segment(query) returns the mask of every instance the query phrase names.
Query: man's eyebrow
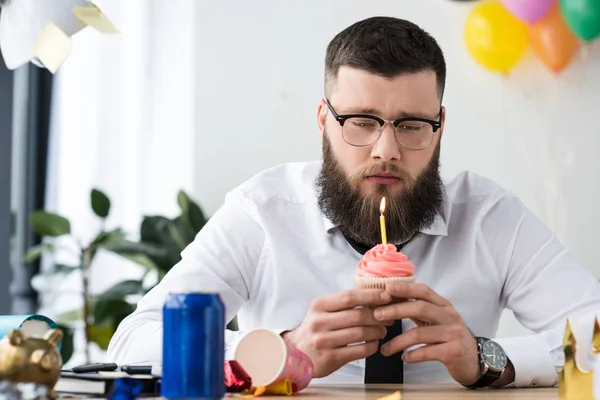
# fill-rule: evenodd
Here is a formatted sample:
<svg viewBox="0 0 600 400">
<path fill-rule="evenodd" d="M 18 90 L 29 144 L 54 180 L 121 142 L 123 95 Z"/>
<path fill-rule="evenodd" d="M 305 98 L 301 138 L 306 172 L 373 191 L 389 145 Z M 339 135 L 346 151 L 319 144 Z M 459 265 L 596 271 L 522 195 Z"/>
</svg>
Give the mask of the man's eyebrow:
<svg viewBox="0 0 600 400">
<path fill-rule="evenodd" d="M 375 109 L 371 108 L 354 108 L 350 107 L 350 108 L 344 110 L 342 114 L 373 114 L 377 115 L 378 113 L 379 112 Z"/>
<path fill-rule="evenodd" d="M 401 112 L 397 119 L 402 118 L 417 118 L 433 120 L 437 120 L 439 117 L 439 111 L 437 115 L 433 116 L 432 115 L 428 113 L 418 112 Z"/>
<path fill-rule="evenodd" d="M 401 112 L 397 115 L 395 119 L 406 118 L 419 118 L 426 119 L 437 120 L 439 116 L 439 111 L 436 116 L 432 117 L 431 114 L 417 111 L 415 112 Z M 342 115 L 347 114 L 363 114 L 376 115 L 380 115 L 376 109 L 372 108 L 350 108 L 341 113 Z"/>
</svg>

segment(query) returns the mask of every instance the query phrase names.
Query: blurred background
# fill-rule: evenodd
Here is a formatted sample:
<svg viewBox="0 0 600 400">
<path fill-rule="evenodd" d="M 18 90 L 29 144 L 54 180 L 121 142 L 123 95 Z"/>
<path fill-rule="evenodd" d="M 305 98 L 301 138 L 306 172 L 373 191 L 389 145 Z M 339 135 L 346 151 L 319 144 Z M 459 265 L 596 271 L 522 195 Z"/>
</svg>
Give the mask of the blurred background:
<svg viewBox="0 0 600 400">
<path fill-rule="evenodd" d="M 12 70 L 0 64 L 0 258 L 0 314 L 43 313 L 72 330 L 76 345 L 63 349 L 70 365 L 103 360 L 103 349 L 119 321 L 135 308 L 136 299 L 155 284 L 178 258 L 180 251 L 222 203 L 226 192 L 258 172 L 279 163 L 319 159 L 321 151 L 316 121 L 316 106 L 323 95 L 324 49 L 336 33 L 358 20 L 375 15 L 397 16 L 415 22 L 436 38 L 445 53 L 448 73 L 444 104 L 448 111 L 441 160 L 443 178 L 450 179 L 461 170 L 470 170 L 493 179 L 517 195 L 553 231 L 583 266 L 600 278 L 600 268 L 595 259 L 595 225 L 600 223 L 600 179 L 598 110 L 600 88 L 600 3 L 596 0 L 453 1 L 449 0 L 327 0 L 277 1 L 113 0 L 105 12 L 120 33 L 108 34 L 87 28 L 72 37 L 72 52 L 55 74 L 29 63 Z M 499 338 L 529 333 L 507 311 L 498 332 Z M 88 315 L 83 316 L 81 290 L 89 286 Z M 84 316 L 88 323 L 89 352 L 85 352 Z M 572 3 L 586 4 L 587 9 L 574 10 Z"/>
</svg>

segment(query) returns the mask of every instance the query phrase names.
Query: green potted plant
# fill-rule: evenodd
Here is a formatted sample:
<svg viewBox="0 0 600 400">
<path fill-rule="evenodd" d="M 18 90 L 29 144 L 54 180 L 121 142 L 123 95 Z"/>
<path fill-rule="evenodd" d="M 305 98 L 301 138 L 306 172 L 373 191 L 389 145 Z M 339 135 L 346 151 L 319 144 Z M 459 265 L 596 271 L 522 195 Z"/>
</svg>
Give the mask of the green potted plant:
<svg viewBox="0 0 600 400">
<path fill-rule="evenodd" d="M 179 191 L 177 198 L 180 210 L 179 214 L 173 218 L 157 215 L 143 217 L 139 231 L 139 239 L 135 241 L 130 239 L 120 227 L 106 229 L 106 219 L 110 214 L 111 202 L 107 195 L 97 189 L 93 189 L 90 194 L 90 204 L 93 212 L 102 222 L 100 230 L 89 243 L 82 244 L 72 236 L 70 222 L 66 217 L 45 211 L 35 211 L 30 216 L 30 226 L 42 239 L 41 243 L 29 249 L 24 257 L 26 262 L 34 261 L 43 254 L 52 255 L 61 245 L 59 239 L 71 236 L 72 242 L 77 244 L 78 262 L 72 265 L 64 265 L 53 262 L 51 268 L 44 275 L 65 275 L 78 271 L 81 275 L 83 307 L 58 315 L 56 319 L 65 334 L 62 351 L 65 364 L 73 353 L 73 334 L 74 324 L 83 320 L 85 342 L 85 357 L 87 363 L 91 362 L 89 352 L 89 343 L 95 343 L 102 349 L 106 349 L 111 338 L 120 322 L 135 309 L 135 304 L 128 299 L 135 295 L 139 296 L 148 292 L 157 283 L 149 284 L 145 278 L 148 273 L 154 272 L 160 281 L 170 269 L 181 260 L 181 251 L 192 242 L 207 220 L 201 208 L 183 191 Z M 98 250 L 110 251 L 141 265 L 146 271 L 139 280 L 124 280 L 117 283 L 99 295 L 90 295 L 90 269 Z M 236 329 L 234 320 L 227 328 Z"/>
</svg>

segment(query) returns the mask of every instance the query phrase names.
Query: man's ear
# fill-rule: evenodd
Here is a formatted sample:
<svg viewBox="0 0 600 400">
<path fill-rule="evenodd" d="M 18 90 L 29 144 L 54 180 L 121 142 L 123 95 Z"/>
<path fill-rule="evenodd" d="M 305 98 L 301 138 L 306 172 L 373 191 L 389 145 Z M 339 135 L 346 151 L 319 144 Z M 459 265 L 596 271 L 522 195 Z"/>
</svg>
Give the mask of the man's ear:
<svg viewBox="0 0 600 400">
<path fill-rule="evenodd" d="M 446 107 L 444 106 L 442 106 L 441 111 L 442 115 L 441 120 L 440 135 L 440 139 L 441 139 L 445 127 L 446 111 Z"/>
<path fill-rule="evenodd" d="M 325 123 L 328 112 L 329 111 L 326 103 L 324 99 L 321 99 L 321 100 L 318 106 L 317 113 L 317 122 L 319 131 L 321 138 L 322 139 L 323 139 L 324 133 Z"/>
</svg>

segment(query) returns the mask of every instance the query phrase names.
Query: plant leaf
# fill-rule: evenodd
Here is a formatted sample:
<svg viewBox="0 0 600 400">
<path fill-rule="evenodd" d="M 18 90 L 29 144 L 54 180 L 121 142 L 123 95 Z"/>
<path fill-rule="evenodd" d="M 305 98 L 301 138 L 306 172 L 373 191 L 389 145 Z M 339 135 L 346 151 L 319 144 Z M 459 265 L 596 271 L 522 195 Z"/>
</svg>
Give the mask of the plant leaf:
<svg viewBox="0 0 600 400">
<path fill-rule="evenodd" d="M 163 271 L 168 271 L 181 259 L 179 246 L 174 240 L 168 229 L 168 225 L 172 221 L 162 216 L 146 216 L 143 220 L 140 229 L 141 242 L 157 244 L 162 247 L 166 252 L 164 256 L 153 256 L 151 257 L 155 264 Z"/>
<path fill-rule="evenodd" d="M 166 226 L 169 221 L 166 217 L 160 216 L 145 216 L 140 227 L 140 238 L 142 242 L 152 243 L 159 244 L 163 244 L 164 241 L 162 236 L 164 231 L 166 231 Z"/>
<path fill-rule="evenodd" d="M 83 319 L 83 310 L 81 309 L 76 309 L 74 310 L 59 314 L 57 317 L 57 321 L 59 321 L 63 324 L 67 322 L 72 322 L 79 321 Z"/>
<path fill-rule="evenodd" d="M 40 211 L 35 211 L 30 214 L 29 221 L 31 227 L 35 233 L 41 236 L 47 236 L 56 237 L 68 234 L 70 233 L 70 221 L 60 215 L 39 210 Z"/>
<path fill-rule="evenodd" d="M 80 266 L 73 266 L 61 264 L 54 264 L 51 269 L 47 272 L 44 273 L 44 275 L 48 275 L 61 274 L 66 275 L 80 268 Z"/>
<path fill-rule="evenodd" d="M 237 319 L 237 315 L 226 325 L 226 329 L 233 331 L 239 331 L 239 327 Z"/>
<path fill-rule="evenodd" d="M 133 242 L 128 240 L 122 239 L 124 240 L 117 240 L 111 241 L 102 245 L 101 247 L 107 250 L 112 251 L 121 255 L 128 253 L 139 253 L 154 257 L 158 256 L 158 257 L 166 255 L 166 250 L 162 247 L 152 243 L 138 242 Z"/>
<path fill-rule="evenodd" d="M 178 202 L 182 212 L 182 216 L 184 220 L 189 226 L 193 230 L 194 234 L 200 231 L 205 224 L 206 220 L 204 214 L 198 204 L 191 200 L 189 196 L 182 189 L 178 193 Z"/>
<path fill-rule="evenodd" d="M 180 252 L 184 250 L 188 243 L 184 240 L 184 234 L 179 230 L 177 226 L 173 221 L 169 221 L 167 225 L 168 230 L 171 236 L 173 241 L 177 246 Z"/>
<path fill-rule="evenodd" d="M 203 228 L 207 221 L 203 212 L 199 205 L 192 201 L 190 201 L 189 215 L 189 219 L 194 230 L 196 234 Z"/>
<path fill-rule="evenodd" d="M 90 325 L 88 333 L 90 341 L 97 344 L 102 350 L 107 350 L 109 344 L 113 334 L 114 334 L 115 330 L 112 325 Z"/>
<path fill-rule="evenodd" d="M 125 239 L 125 235 L 124 231 L 120 228 L 113 229 L 115 230 L 104 232 L 106 231 L 100 232 L 97 236 L 93 241 L 92 244 L 98 246 L 103 246 L 114 242 L 118 242 Z"/>
<path fill-rule="evenodd" d="M 61 348 L 60 354 L 61 353 L 63 364 L 67 363 L 71 357 L 74 351 L 74 334 L 73 330 L 65 325 L 61 324 L 57 324 L 59 329 L 63 332 L 63 336 Z"/>
<path fill-rule="evenodd" d="M 106 194 L 101 191 L 97 189 L 93 189 L 90 196 L 91 198 L 91 205 L 92 209 L 96 215 L 102 218 L 106 218 L 109 214 L 111 206 L 110 200 Z"/>
<path fill-rule="evenodd" d="M 188 222 L 186 222 L 185 218 L 181 215 L 173 220 L 172 224 L 173 223 L 177 229 L 178 234 L 181 239 L 182 243 L 186 246 L 193 241 L 196 234 Z"/>
<path fill-rule="evenodd" d="M 49 243 L 40 243 L 40 244 L 33 246 L 27 250 L 24 256 L 23 260 L 26 264 L 34 261 L 38 259 L 45 251 L 49 251 L 49 252 L 54 250 L 53 244 Z"/>
<path fill-rule="evenodd" d="M 182 213 L 186 213 L 189 208 L 190 199 L 188 195 L 182 190 L 181 189 L 178 193 L 177 198 L 178 203 L 182 211 Z"/>
<path fill-rule="evenodd" d="M 135 306 L 122 299 L 117 299 L 114 298 L 110 299 L 98 299 L 94 307 L 94 325 L 106 325 L 113 326 L 115 329 L 121 322 L 121 321 L 135 310 Z"/>
<path fill-rule="evenodd" d="M 142 282 L 137 280 L 126 280 L 117 283 L 101 294 L 96 298 L 101 299 L 122 299 L 128 295 L 141 294 L 143 291 Z"/>
</svg>

